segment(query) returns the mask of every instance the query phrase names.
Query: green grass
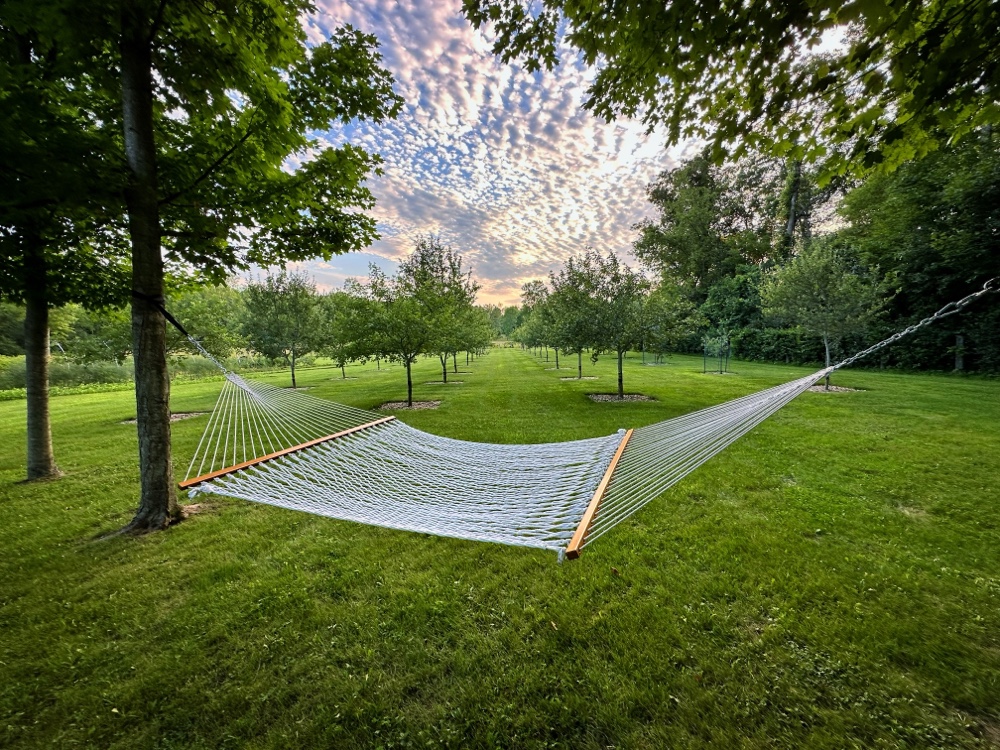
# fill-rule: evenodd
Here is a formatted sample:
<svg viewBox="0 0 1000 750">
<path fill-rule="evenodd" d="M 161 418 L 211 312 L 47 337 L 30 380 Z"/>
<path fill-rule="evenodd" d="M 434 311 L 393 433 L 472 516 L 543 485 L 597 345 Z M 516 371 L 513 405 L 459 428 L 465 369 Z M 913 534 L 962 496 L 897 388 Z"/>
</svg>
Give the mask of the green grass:
<svg viewBox="0 0 1000 750">
<path fill-rule="evenodd" d="M 588 549 L 580 560 L 557 566 L 555 554 L 371 528 L 228 499 L 163 534 L 93 541 L 127 522 L 136 499 L 136 451 L 131 394 L 116 392 L 53 398 L 54 443 L 65 477 L 52 483 L 18 484 L 23 472 L 24 402 L 0 403 L 0 743 L 13 747 L 198 748 L 378 747 L 767 748 L 995 747 L 1000 741 L 1000 384 L 992 380 L 847 371 L 834 380 L 864 392 L 805 395 Z M 654 422 L 800 376 L 805 369 L 734 362 L 733 376 L 702 375 L 700 359 L 679 357 L 658 368 L 627 360 L 626 390 L 656 396 L 655 403 L 597 404 L 585 393 L 615 389 L 612 359 L 584 367 L 597 381 L 566 382 L 527 352 L 498 350 L 470 365 L 461 385 L 423 385 L 441 376 L 435 361 L 419 363 L 415 397 L 444 400 L 437 411 L 399 412 L 401 419 L 425 431 L 478 441 L 527 442 L 581 438 Z M 332 368 L 300 373 L 311 394 L 369 408 L 406 394 L 403 371 L 365 366 L 347 370 L 358 379 L 342 381 Z M 174 411 L 210 410 L 219 383 L 175 383 Z M 200 417 L 174 424 L 175 460 L 183 469 L 205 423 Z"/>
</svg>

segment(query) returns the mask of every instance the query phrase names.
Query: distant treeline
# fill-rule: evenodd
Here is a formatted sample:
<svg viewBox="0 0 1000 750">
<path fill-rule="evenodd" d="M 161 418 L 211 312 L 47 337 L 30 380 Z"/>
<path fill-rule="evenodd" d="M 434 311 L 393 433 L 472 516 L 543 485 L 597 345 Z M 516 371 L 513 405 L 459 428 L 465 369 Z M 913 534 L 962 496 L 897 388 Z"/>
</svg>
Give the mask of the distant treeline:
<svg viewBox="0 0 1000 750">
<path fill-rule="evenodd" d="M 917 321 L 946 304 L 981 288 L 988 279 L 1000 276 L 1000 142 L 993 130 L 985 129 L 895 171 L 856 182 L 834 180 L 819 186 L 814 171 L 799 162 L 752 156 L 719 168 L 702 154 L 661 175 L 647 190 L 658 217 L 638 224 L 634 253 L 656 289 L 678 289 L 681 301 L 691 306 L 686 333 L 674 329 L 670 344 L 679 351 L 700 353 L 709 341 L 728 340 L 734 355 L 747 359 L 799 363 L 824 361 L 828 344 L 833 359 L 846 356 Z M 1000 293 L 983 297 L 966 311 L 936 322 L 862 364 L 879 367 L 1000 372 Z M 536 311 L 539 291 L 526 285 L 522 305 L 489 310 L 497 334 L 518 340 L 556 345 L 559 336 Z M 636 346 L 650 345 L 650 333 L 639 331 Z M 558 284 L 558 275 L 551 275 L 548 284 L 535 282 L 551 292 Z"/>
</svg>

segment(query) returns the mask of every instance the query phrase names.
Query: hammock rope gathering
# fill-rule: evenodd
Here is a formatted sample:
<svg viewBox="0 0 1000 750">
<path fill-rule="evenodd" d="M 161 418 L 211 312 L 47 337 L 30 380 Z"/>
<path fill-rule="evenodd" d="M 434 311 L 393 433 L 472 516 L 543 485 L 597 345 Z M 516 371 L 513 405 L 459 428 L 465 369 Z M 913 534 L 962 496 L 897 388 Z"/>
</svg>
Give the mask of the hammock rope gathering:
<svg viewBox="0 0 1000 750">
<path fill-rule="evenodd" d="M 570 558 L 629 517 L 827 375 L 893 343 L 913 331 L 960 310 L 992 289 L 992 279 L 980 290 L 846 360 L 796 380 L 676 418 L 598 438 L 543 444 L 490 444 L 453 439 L 422 432 L 392 417 L 243 378 L 227 369 L 178 325 L 194 346 L 222 370 L 226 380 L 181 485 L 193 495 L 211 493 L 366 524 L 435 535 L 545 549 Z"/>
</svg>

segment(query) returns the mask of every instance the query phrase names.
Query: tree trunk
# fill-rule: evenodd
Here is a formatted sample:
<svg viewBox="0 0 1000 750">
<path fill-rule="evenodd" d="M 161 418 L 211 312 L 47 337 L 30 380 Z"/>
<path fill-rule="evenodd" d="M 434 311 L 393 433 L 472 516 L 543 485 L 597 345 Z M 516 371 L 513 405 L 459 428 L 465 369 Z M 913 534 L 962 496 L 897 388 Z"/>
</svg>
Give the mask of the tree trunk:
<svg viewBox="0 0 1000 750">
<path fill-rule="evenodd" d="M 555 346 L 554 350 L 555 354 L 555 365 L 557 372 L 559 369 L 559 348 Z"/>
<path fill-rule="evenodd" d="M 406 358 L 407 387 L 407 405 L 411 408 L 413 403 L 412 394 L 411 362 L 409 358 Z"/>
<path fill-rule="evenodd" d="M 619 350 L 618 353 L 618 396 L 619 400 L 623 400 L 624 396 L 623 383 L 623 351 Z"/>
<path fill-rule="evenodd" d="M 438 355 L 442 366 L 442 382 L 447 384 L 447 373 L 448 375 L 447 366 L 447 354 L 442 355 Z"/>
<path fill-rule="evenodd" d="M 342 374 L 342 378 L 345 379 L 346 379 L 346 370 L 344 365 L 341 365 Z"/>
<path fill-rule="evenodd" d="M 788 219 L 786 224 L 785 233 L 786 252 L 790 253 L 794 245 L 794 234 L 797 221 L 797 210 L 798 194 L 800 189 L 801 177 L 801 161 L 795 160 L 792 164 L 792 173 L 791 177 L 792 183 L 789 193 L 789 200 L 787 209 L 788 213 Z"/>
<path fill-rule="evenodd" d="M 457 352 L 452 352 L 453 370 L 456 373 L 458 373 L 457 366 Z"/>
<path fill-rule="evenodd" d="M 549 360 L 549 349 L 547 343 L 545 346 L 545 359 L 547 363 Z"/>
<path fill-rule="evenodd" d="M 830 367 L 831 361 L 830 349 L 828 336 L 824 334 L 823 338 L 825 350 L 825 357 L 826 367 Z M 825 388 L 828 392 L 830 389 L 830 375 L 827 373 L 825 380 Z"/>
<path fill-rule="evenodd" d="M 27 410 L 27 479 L 31 480 L 59 476 L 59 470 L 55 463 L 52 447 L 49 408 L 49 343 L 47 281 L 47 268 L 41 238 L 34 232 L 29 232 L 25 238 L 24 259 L 26 309 L 24 326 L 26 362 Z"/>
<path fill-rule="evenodd" d="M 293 391 L 297 387 L 296 380 L 296 374 L 295 370 L 296 366 L 296 352 L 294 348 L 292 348 L 291 355 L 290 363 L 291 373 L 291 382 Z"/>
<path fill-rule="evenodd" d="M 582 348 L 578 353 L 578 379 L 582 379 Z"/>
<path fill-rule="evenodd" d="M 169 399 L 170 383 L 167 369 L 165 321 L 156 304 L 163 299 L 163 273 L 153 121 L 153 91 L 151 49 L 142 15 L 131 3 L 123 3 L 120 44 L 125 158 L 129 169 L 126 199 L 132 251 L 133 289 L 139 294 L 132 299 L 132 327 L 141 492 L 139 506 L 127 530 L 138 532 L 162 529 L 180 517 L 172 471 Z"/>
<path fill-rule="evenodd" d="M 470 356 L 470 354 L 468 350 L 467 349 L 466 356 L 466 365 L 468 366 L 470 362 L 469 358 Z"/>
<path fill-rule="evenodd" d="M 376 357 L 377 369 L 378 370 L 380 370 L 380 358 Z"/>
</svg>

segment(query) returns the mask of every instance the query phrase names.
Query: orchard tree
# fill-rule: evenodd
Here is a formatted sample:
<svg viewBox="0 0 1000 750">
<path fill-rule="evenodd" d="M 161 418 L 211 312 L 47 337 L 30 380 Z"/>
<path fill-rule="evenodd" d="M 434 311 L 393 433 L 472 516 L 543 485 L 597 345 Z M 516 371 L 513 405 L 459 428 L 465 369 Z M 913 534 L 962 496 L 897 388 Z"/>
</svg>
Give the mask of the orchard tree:
<svg viewBox="0 0 1000 750">
<path fill-rule="evenodd" d="M 596 280 L 587 267 L 581 265 L 577 258 L 570 257 L 563 268 L 556 272 L 550 274 L 550 284 L 552 291 L 548 301 L 553 321 L 552 328 L 556 340 L 565 353 L 576 354 L 578 358 L 578 379 L 582 379 L 582 353 L 587 347 L 592 345 L 595 337 L 594 328 L 596 302 L 593 285 Z"/>
<path fill-rule="evenodd" d="M 336 291 L 320 297 L 318 301 L 318 317 L 317 348 L 320 353 L 331 358 L 342 373 L 342 377 L 346 379 L 346 363 L 364 358 L 363 343 L 364 318 L 366 310 L 364 301 L 344 291 Z"/>
<path fill-rule="evenodd" d="M 663 283 L 651 291 L 643 301 L 640 324 L 640 334 L 644 352 L 648 349 L 660 357 L 677 348 L 680 342 L 696 333 L 704 327 L 706 321 L 696 307 L 677 285 Z"/>
<path fill-rule="evenodd" d="M 214 356 L 223 359 L 232 355 L 233 351 L 247 348 L 248 342 L 241 330 L 246 316 L 243 295 L 236 289 L 226 284 L 218 285 L 195 286 L 170 295 L 169 304 L 172 313 L 199 342 L 204 349 Z M 186 337 L 171 328 L 167 333 L 166 342 L 168 353 L 183 352 L 198 354 L 197 350 Z"/>
<path fill-rule="evenodd" d="M 864 334 L 880 315 L 885 304 L 883 285 L 868 274 L 858 273 L 853 264 L 849 262 L 844 250 L 831 241 L 815 241 L 785 266 L 776 268 L 765 280 L 762 291 L 765 313 L 801 327 L 807 332 L 821 337 L 824 346 L 826 367 L 831 366 L 831 347 L 846 336 Z M 829 390 L 829 374 L 825 384 Z"/>
<path fill-rule="evenodd" d="M 216 278 L 253 264 L 265 266 L 361 248 L 376 237 L 374 219 L 362 212 L 374 202 L 363 181 L 377 166 L 377 158 L 352 145 L 326 146 L 308 136 L 339 121 L 393 117 L 401 106 L 388 73 L 381 68 L 375 38 L 344 26 L 324 42 L 309 48 L 300 18 L 314 9 L 307 0 L 249 0 L 235 4 L 216 0 L 54 0 L 11 0 L 2 5 L 2 31 L 39 41 L 32 60 L 58 59 L 64 87 L 86 99 L 81 137 L 97 126 L 102 137 L 94 148 L 101 162 L 119 170 L 107 184 L 117 191 L 119 216 L 127 215 L 132 278 L 132 309 L 141 484 L 140 506 L 128 529 L 137 532 L 162 528 L 179 517 L 170 451 L 169 396 L 163 305 L 165 260 L 184 262 Z"/>
<path fill-rule="evenodd" d="M 373 303 L 367 340 L 369 352 L 404 364 L 407 377 L 407 406 L 413 406 L 412 366 L 421 354 L 438 354 L 443 350 L 441 325 L 446 323 L 448 311 L 455 309 L 456 300 L 467 294 L 474 296 L 475 285 L 461 267 L 461 259 L 434 237 L 420 237 L 410 255 L 401 262 L 395 275 L 389 276 L 375 266 L 370 266 L 369 284 L 357 287 L 361 295 Z"/>
<path fill-rule="evenodd" d="M 243 322 L 243 334 L 251 348 L 272 360 L 283 359 L 290 367 L 292 388 L 296 388 L 296 364 L 299 357 L 317 348 L 322 328 L 314 281 L 304 274 L 281 270 L 262 279 L 248 283 L 243 295 L 245 310 Z"/>
<path fill-rule="evenodd" d="M 585 285 L 590 298 L 589 311 L 592 317 L 591 340 L 594 362 L 601 353 L 610 352 L 616 354 L 618 375 L 618 398 L 624 399 L 623 376 L 623 362 L 625 353 L 641 341 L 643 308 L 649 287 L 647 279 L 620 261 L 613 252 L 604 256 L 590 249 L 576 260 L 576 264 L 586 280 Z"/>
<path fill-rule="evenodd" d="M 781 0 L 771 3 L 722 3 L 710 1 L 613 0 L 585 3 L 562 0 L 464 0 L 464 13 L 475 26 L 490 25 L 495 35 L 494 51 L 507 61 L 520 57 L 529 71 L 557 66 L 560 47 L 575 48 L 596 71 L 584 106 L 605 119 L 640 116 L 649 128 L 662 127 L 671 146 L 689 138 L 707 139 L 714 161 L 752 148 L 807 161 L 825 160 L 826 175 L 867 170 L 877 165 L 890 170 L 978 127 L 1000 121 L 995 95 L 1000 83 L 1000 4 L 965 0 L 931 2 L 855 2 L 851 0 Z M 842 46 L 822 55 L 815 51 L 827 35 L 846 31 Z"/>
</svg>

